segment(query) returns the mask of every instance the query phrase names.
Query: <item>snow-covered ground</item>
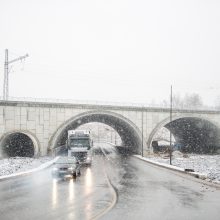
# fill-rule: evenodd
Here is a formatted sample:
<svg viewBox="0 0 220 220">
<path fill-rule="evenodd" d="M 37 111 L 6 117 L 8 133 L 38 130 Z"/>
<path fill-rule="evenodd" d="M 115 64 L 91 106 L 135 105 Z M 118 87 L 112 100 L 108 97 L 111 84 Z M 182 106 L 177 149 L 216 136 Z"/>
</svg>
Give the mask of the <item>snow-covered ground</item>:
<svg viewBox="0 0 220 220">
<path fill-rule="evenodd" d="M 48 157 L 33 158 L 23 157 L 12 157 L 10 158 L 1 159 L 0 162 L 0 176 L 8 175 L 25 171 L 33 169 L 38 167 L 44 163 L 45 163 L 53 159 L 54 158 Z"/>
<path fill-rule="evenodd" d="M 220 155 L 208 155 L 188 154 L 182 154 L 181 152 L 175 151 L 173 154 L 172 161 L 172 165 L 186 169 L 194 169 L 195 172 L 206 174 L 208 178 L 206 179 L 209 181 L 220 184 Z M 149 160 L 150 159 L 157 162 L 169 164 L 169 157 L 167 154 L 163 154 L 159 155 L 154 154 L 154 155 L 149 156 Z"/>
</svg>

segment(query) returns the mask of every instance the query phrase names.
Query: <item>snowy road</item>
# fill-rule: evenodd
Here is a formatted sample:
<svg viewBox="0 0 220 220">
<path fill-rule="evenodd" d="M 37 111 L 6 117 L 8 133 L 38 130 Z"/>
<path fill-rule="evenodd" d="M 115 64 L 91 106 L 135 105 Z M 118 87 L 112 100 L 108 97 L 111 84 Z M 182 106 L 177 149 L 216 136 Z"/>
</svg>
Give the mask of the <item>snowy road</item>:
<svg viewBox="0 0 220 220">
<path fill-rule="evenodd" d="M 108 153 L 104 158 L 101 156 L 95 156 L 92 168 L 82 168 L 82 176 L 75 180 L 71 179 L 61 180 L 53 180 L 50 174 L 51 170 L 49 169 L 30 175 L 0 182 L 0 215 L 2 220 L 29 219 L 92 219 L 111 206 L 113 199 L 112 193 L 106 179 L 105 172 L 106 172 L 117 192 L 118 197 L 116 205 L 100 219 L 106 220 L 119 219 L 159 220 L 164 219 L 170 220 L 174 219 L 182 220 L 189 219 L 196 220 L 209 219 L 216 220 L 220 219 L 220 190 L 207 186 L 202 183 L 198 182 L 192 177 L 154 166 L 133 157 L 122 157 L 115 153 Z"/>
</svg>

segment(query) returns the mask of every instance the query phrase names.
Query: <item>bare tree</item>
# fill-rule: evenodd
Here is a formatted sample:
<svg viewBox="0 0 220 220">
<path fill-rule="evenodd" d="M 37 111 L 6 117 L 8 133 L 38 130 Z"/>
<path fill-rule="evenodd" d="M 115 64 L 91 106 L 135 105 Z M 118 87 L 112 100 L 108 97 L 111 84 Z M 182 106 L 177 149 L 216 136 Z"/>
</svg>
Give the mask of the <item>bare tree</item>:
<svg viewBox="0 0 220 220">
<path fill-rule="evenodd" d="M 180 109 L 184 108 L 184 103 L 182 98 L 178 93 L 177 95 L 173 95 L 173 107 L 176 108 L 180 108 Z"/>
<path fill-rule="evenodd" d="M 196 93 L 191 93 L 193 94 L 187 94 L 183 97 L 181 97 L 178 93 L 177 95 L 173 95 L 173 108 L 182 109 L 199 109 L 203 107 L 204 107 L 202 99 L 200 95 Z M 169 101 L 165 100 L 163 100 L 161 104 L 164 107 L 169 107 L 170 105 Z M 219 99 L 219 110 L 220 108 L 220 97 Z"/>
<path fill-rule="evenodd" d="M 191 94 L 186 94 L 183 100 L 183 103 L 185 108 L 194 109 L 198 109 L 204 106 L 202 100 L 201 96 L 199 94 L 195 93 Z"/>
<path fill-rule="evenodd" d="M 215 108 L 216 110 L 220 110 L 220 96 L 218 96 L 215 101 Z"/>
</svg>

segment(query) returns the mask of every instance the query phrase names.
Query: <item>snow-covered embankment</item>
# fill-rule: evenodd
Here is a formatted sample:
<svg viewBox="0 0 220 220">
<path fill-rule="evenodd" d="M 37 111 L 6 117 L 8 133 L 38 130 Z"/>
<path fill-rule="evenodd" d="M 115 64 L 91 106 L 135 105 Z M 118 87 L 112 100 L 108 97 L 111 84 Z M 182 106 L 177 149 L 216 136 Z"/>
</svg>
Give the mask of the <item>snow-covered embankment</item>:
<svg viewBox="0 0 220 220">
<path fill-rule="evenodd" d="M 6 176 L 23 172 L 29 171 L 35 169 L 52 160 L 54 158 L 48 157 L 33 158 L 23 157 L 10 157 L 12 158 L 8 158 L 2 159 L 0 161 L 0 177 L 2 176 Z"/>
<path fill-rule="evenodd" d="M 172 165 L 186 169 L 192 169 L 196 172 L 205 174 L 208 178 L 206 180 L 211 182 L 218 183 L 220 184 L 220 155 L 205 155 L 189 154 L 185 155 L 177 151 L 173 153 L 172 161 Z M 152 155 L 147 159 L 161 163 L 169 164 L 169 157 L 166 155 Z"/>
</svg>

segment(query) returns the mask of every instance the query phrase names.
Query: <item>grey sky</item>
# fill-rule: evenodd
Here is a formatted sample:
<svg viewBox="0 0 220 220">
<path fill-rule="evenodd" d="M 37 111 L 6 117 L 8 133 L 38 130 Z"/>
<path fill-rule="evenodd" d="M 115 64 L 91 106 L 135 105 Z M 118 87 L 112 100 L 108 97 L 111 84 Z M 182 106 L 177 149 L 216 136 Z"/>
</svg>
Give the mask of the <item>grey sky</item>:
<svg viewBox="0 0 220 220">
<path fill-rule="evenodd" d="M 8 48 L 10 59 L 26 53 L 30 55 L 23 65 L 19 62 L 13 65 L 10 75 L 10 96 L 78 99 L 135 102 L 149 102 L 153 99 L 157 102 L 163 99 L 168 99 L 169 95 L 170 84 L 173 84 L 174 92 L 180 94 L 198 92 L 207 104 L 212 104 L 220 92 L 220 0 L 205 0 L 156 0 L 152 1 L 142 0 L 131 1 L 127 0 L 98 0 L 94 1 L 88 0 L 67 0 L 63 1 L 49 0 L 0 0 L 0 78 L 2 82 L 3 76 L 4 48 Z M 2 84 L 0 83 L 1 95 L 2 93 Z"/>
</svg>

